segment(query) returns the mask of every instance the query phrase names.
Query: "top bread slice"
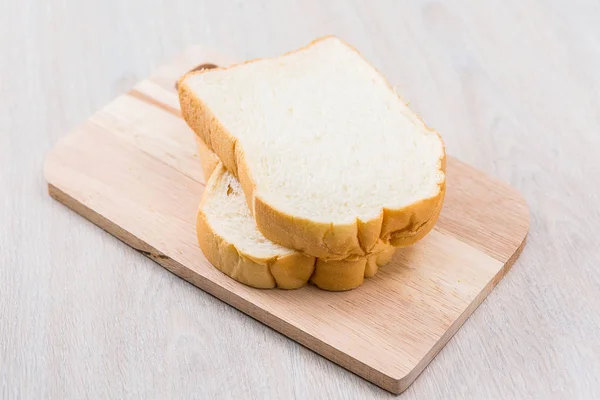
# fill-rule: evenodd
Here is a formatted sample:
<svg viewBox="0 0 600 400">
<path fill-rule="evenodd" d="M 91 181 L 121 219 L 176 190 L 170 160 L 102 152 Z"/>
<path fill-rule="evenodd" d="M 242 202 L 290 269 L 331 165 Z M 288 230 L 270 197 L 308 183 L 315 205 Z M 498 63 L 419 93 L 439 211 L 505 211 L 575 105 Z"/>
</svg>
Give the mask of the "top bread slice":
<svg viewBox="0 0 600 400">
<path fill-rule="evenodd" d="M 405 104 L 381 75 L 354 49 L 335 37 L 327 37 L 277 58 L 252 61 L 227 68 L 219 68 L 188 73 L 179 81 L 179 94 L 182 113 L 187 123 L 238 179 L 260 232 L 275 243 L 324 259 L 341 259 L 368 254 L 382 241 L 399 247 L 411 244 L 428 234 L 441 211 L 445 190 L 445 150 L 440 136 L 424 124 Z"/>
</svg>

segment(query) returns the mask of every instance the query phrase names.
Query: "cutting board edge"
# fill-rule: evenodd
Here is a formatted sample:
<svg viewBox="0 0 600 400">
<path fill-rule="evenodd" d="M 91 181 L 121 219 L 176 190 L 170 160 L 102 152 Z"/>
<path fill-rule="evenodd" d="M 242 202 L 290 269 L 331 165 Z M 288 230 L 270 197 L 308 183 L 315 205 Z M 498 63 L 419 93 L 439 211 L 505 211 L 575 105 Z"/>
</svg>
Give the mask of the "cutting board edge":
<svg viewBox="0 0 600 400">
<path fill-rule="evenodd" d="M 524 206 L 526 220 L 517 232 L 523 237 L 515 252 L 505 262 L 501 260 L 502 266 L 495 275 L 480 292 L 475 299 L 459 316 L 422 359 L 412 367 L 404 368 L 409 372 L 396 375 L 384 372 L 360 361 L 312 336 L 296 326 L 287 322 L 243 298 L 236 293 L 203 276 L 164 254 L 107 218 L 87 206 L 53 184 L 52 169 L 58 165 L 48 162 L 56 148 L 69 143 L 68 137 L 79 132 L 79 127 L 75 127 L 67 136 L 62 138 L 47 154 L 44 164 L 44 173 L 50 196 L 131 247 L 137 250 L 169 271 L 204 291 L 277 331 L 353 373 L 397 395 L 407 389 L 477 308 L 512 266 L 524 247 L 529 229 L 530 210 L 522 194 L 514 187 L 508 183 L 478 170 L 488 179 L 494 180 L 509 188 L 519 206 Z"/>
</svg>

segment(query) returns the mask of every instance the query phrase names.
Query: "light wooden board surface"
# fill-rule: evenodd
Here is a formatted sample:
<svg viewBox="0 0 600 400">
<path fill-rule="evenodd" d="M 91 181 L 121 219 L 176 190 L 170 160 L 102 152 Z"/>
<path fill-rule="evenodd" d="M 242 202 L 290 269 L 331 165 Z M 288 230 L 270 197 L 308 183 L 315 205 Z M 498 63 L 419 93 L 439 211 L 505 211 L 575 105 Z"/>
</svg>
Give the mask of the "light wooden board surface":
<svg viewBox="0 0 600 400">
<path fill-rule="evenodd" d="M 512 270 L 402 398 L 600 398 L 600 247 L 597 240 L 600 221 L 600 160 L 600 46 L 600 6 L 596 1 L 494 0 L 485 2 L 381 1 L 284 2 L 200 1 L 39 1 L 4 2 L 0 18 L 0 343 L 0 398 L 211 398 L 227 387 L 231 398 L 383 398 L 392 396 L 293 342 L 177 278 L 48 197 L 41 171 L 44 156 L 58 138 L 161 64 L 193 43 L 209 43 L 244 58 L 280 53 L 326 33 L 336 33 L 361 48 L 433 127 L 443 133 L 450 154 L 510 183 L 523 193 L 533 210 L 527 247 Z"/>
<path fill-rule="evenodd" d="M 173 83 L 188 70 L 209 62 L 224 65 L 221 59 L 215 59 L 200 46 L 195 46 L 160 68 L 154 76 L 143 80 L 127 93 L 118 97 L 57 143 L 46 157 L 44 173 L 53 197 L 184 279 L 349 370 L 391 392 L 400 393 L 408 387 L 506 273 L 522 250 L 529 223 L 529 211 L 521 195 L 508 185 L 488 177 L 451 156 L 447 157 L 447 189 L 443 210 L 432 232 L 417 245 L 398 250 L 394 258 L 374 277 L 355 290 L 342 293 L 330 293 L 311 287 L 290 291 L 251 289 L 234 281 L 208 264 L 199 248 L 196 233 L 196 212 L 205 183 L 192 131 L 182 119 Z"/>
</svg>

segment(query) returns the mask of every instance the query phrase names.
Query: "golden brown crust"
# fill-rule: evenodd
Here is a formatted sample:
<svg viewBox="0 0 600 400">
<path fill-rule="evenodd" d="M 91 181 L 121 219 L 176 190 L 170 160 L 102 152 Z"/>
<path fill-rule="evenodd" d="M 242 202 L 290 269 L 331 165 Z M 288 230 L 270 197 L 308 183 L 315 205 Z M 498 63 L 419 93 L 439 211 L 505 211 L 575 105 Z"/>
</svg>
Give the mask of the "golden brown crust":
<svg viewBox="0 0 600 400">
<path fill-rule="evenodd" d="M 195 136 L 198 152 L 200 158 L 201 166 L 206 183 L 207 183 L 220 161 L 219 159 L 207 146 L 198 136 Z"/>
<path fill-rule="evenodd" d="M 383 209 L 378 218 L 367 221 L 361 221 L 357 219 L 355 223 L 347 225 L 336 225 L 329 223 L 323 223 L 286 214 L 261 199 L 244 156 L 242 147 L 237 145 L 237 139 L 227 131 L 202 101 L 193 94 L 186 81 L 187 75 L 204 73 L 203 71 L 189 73 L 179 81 L 179 94 L 182 113 L 185 120 L 194 131 L 221 160 L 227 169 L 239 179 L 249 207 L 255 218 L 259 231 L 272 241 L 286 247 L 296 249 L 316 257 L 329 260 L 342 260 L 354 256 L 364 256 L 373 252 L 373 248 L 381 241 L 392 244 L 397 247 L 409 245 L 424 237 L 433 227 L 441 210 L 445 193 L 445 153 L 440 162 L 439 169 L 444 175 L 444 181 L 439 184 L 439 191 L 437 195 L 399 209 Z M 307 47 L 322 39 L 311 42 Z"/>
<path fill-rule="evenodd" d="M 315 266 L 315 271 L 311 278 L 311 283 L 322 289 L 337 291 L 349 290 L 358 287 L 363 283 L 367 262 L 366 257 L 359 260 L 351 261 L 332 261 L 328 262 L 318 259 Z"/>
</svg>

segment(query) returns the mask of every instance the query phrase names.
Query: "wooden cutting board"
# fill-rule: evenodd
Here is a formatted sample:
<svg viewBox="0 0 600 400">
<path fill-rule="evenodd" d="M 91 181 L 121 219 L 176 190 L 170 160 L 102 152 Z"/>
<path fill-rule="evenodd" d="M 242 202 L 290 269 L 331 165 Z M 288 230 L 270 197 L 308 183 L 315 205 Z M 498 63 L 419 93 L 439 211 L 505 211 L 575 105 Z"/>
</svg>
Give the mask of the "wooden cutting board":
<svg viewBox="0 0 600 400">
<path fill-rule="evenodd" d="M 523 246 L 529 223 L 528 208 L 521 196 L 512 188 L 451 157 L 447 164 L 447 194 L 443 211 L 435 229 L 418 244 L 398 251 L 393 261 L 356 290 L 340 293 L 324 292 L 310 286 L 295 291 L 259 290 L 239 284 L 217 270 L 207 262 L 197 244 L 195 230 L 195 214 L 204 186 L 193 134 L 181 118 L 174 82 L 186 71 L 204 62 L 223 63 L 222 59 L 199 48 L 193 48 L 124 95 L 120 96 L 59 142 L 46 158 L 45 173 L 51 196 L 187 281 L 356 374 L 394 393 L 400 393 L 408 387 L 490 292 L 514 262 Z"/>
</svg>

